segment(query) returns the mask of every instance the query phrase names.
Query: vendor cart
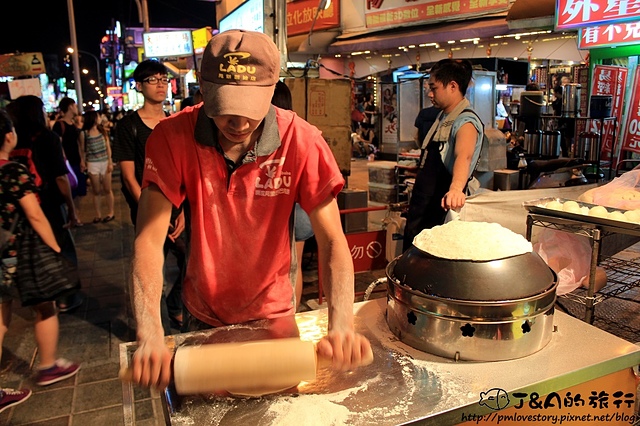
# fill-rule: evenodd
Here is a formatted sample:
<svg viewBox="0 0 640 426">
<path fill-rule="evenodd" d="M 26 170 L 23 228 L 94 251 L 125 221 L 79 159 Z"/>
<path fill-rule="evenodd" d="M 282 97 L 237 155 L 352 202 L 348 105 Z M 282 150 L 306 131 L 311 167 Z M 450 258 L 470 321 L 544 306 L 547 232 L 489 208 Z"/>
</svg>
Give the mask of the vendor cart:
<svg viewBox="0 0 640 426">
<path fill-rule="evenodd" d="M 355 328 L 371 340 L 374 356 L 374 363 L 351 372 L 319 371 L 317 378 L 280 393 L 254 398 L 236 398 L 227 394 L 179 396 L 169 388 L 158 398 L 167 425 L 195 424 L 200 425 L 387 425 L 410 424 L 432 425 L 475 424 L 481 418 L 485 424 L 527 424 L 526 420 L 509 423 L 506 418 L 519 419 L 568 415 L 617 416 L 628 423 L 636 408 L 635 379 L 632 368 L 640 363 L 640 348 L 568 315 L 556 312 L 554 316 L 554 332 L 550 343 L 534 354 L 518 359 L 494 362 L 458 362 L 422 352 L 402 343 L 390 332 L 385 319 L 386 299 L 376 299 L 354 304 Z M 282 333 L 282 321 L 261 321 L 166 337 L 167 344 L 173 346 L 257 340 L 273 334 L 274 326 Z M 299 335 L 302 340 L 318 341 L 327 331 L 327 310 L 317 310 L 289 316 L 289 336 Z M 129 383 L 123 383 L 125 425 L 135 425 L 140 395 Z M 128 367 L 136 342 L 120 344 L 120 367 Z"/>
</svg>

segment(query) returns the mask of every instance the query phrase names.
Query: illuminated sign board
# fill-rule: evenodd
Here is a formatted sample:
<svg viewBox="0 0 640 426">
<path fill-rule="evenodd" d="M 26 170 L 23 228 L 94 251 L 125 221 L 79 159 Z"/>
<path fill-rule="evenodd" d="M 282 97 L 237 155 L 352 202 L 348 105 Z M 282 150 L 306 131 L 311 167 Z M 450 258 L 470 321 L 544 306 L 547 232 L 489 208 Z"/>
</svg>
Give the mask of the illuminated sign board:
<svg viewBox="0 0 640 426">
<path fill-rule="evenodd" d="M 0 55 L 0 77 L 6 77 L 10 76 L 14 77 L 31 76 L 36 76 L 46 72 L 43 56 L 40 52 L 35 53 L 9 54 L 4 55 Z"/>
<path fill-rule="evenodd" d="M 256 31 L 265 33 L 265 22 L 264 5 L 263 0 L 247 0 L 221 19 L 219 25 L 219 31 L 222 32 L 232 29 L 239 29 L 251 31 Z"/>
<path fill-rule="evenodd" d="M 287 10 L 287 35 L 291 36 L 310 33 L 312 22 L 314 25 L 314 31 L 331 29 L 340 27 L 340 19 L 339 14 L 340 6 L 338 0 L 332 0 L 327 8 L 317 13 L 318 0 L 299 0 L 292 2 L 288 2 L 286 6 Z"/>
<path fill-rule="evenodd" d="M 143 42 L 145 55 L 147 58 L 180 57 L 189 56 L 193 55 L 193 44 L 190 30 L 182 31 L 156 32 L 148 32 L 143 34 Z"/>
<path fill-rule="evenodd" d="M 640 2 L 623 0 L 618 1 L 602 0 L 556 0 L 556 15 L 555 29 L 564 29 L 593 26 L 609 23 L 617 23 L 629 21 L 636 21 L 640 20 Z"/>
<path fill-rule="evenodd" d="M 403 0 L 368 0 L 365 6 L 365 23 L 367 28 L 392 27 L 411 23 L 447 21 L 452 20 L 459 20 L 465 17 L 478 16 L 484 15 L 490 12 L 494 13 L 507 11 L 510 2 L 506 0 L 471 0 L 467 1 L 455 0 L 414 0 L 410 2 Z"/>
<path fill-rule="evenodd" d="M 630 44 L 640 44 L 640 22 L 635 22 L 619 23 L 600 26 L 581 28 L 579 32 L 578 49 L 587 49 L 604 47 L 619 46 Z"/>
</svg>

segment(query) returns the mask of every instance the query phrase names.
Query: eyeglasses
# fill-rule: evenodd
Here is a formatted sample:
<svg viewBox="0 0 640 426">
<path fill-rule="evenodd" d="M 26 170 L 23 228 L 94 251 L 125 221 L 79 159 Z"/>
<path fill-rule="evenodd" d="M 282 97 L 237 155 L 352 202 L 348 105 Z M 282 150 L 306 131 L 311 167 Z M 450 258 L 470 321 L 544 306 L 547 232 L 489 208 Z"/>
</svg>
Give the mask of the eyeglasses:
<svg viewBox="0 0 640 426">
<path fill-rule="evenodd" d="M 156 85 L 160 82 L 162 82 L 164 84 L 168 84 L 169 80 L 169 78 L 165 77 L 159 78 L 152 76 L 153 77 L 149 77 L 143 80 L 142 81 L 147 83 L 151 85 Z"/>
</svg>

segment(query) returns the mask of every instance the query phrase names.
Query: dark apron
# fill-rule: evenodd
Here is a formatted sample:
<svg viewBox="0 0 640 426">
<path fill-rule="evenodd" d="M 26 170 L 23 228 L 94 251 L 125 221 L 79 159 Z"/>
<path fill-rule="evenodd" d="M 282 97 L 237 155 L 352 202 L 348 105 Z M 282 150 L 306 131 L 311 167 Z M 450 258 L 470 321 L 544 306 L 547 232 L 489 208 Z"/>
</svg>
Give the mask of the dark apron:
<svg viewBox="0 0 640 426">
<path fill-rule="evenodd" d="M 411 196 L 403 240 L 403 252 L 411 247 L 414 237 L 422 231 L 444 223 L 446 212 L 441 206 L 442 199 L 449 190 L 452 180 L 452 176 L 443 163 L 440 152 L 445 142 L 439 142 L 432 139 L 428 144 L 422 155 L 426 155 L 424 165 L 418 169 L 417 174 Z M 419 164 L 422 164 L 422 159 Z"/>
</svg>

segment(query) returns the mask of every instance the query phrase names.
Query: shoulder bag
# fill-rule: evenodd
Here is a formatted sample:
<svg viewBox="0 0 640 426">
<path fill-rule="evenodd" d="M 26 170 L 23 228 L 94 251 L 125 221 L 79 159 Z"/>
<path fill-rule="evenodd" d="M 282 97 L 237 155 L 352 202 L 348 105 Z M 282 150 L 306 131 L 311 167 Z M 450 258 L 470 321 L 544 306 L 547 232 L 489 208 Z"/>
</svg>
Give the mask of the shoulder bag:
<svg viewBox="0 0 640 426">
<path fill-rule="evenodd" d="M 78 178 L 76 175 L 65 154 L 64 157 L 67 170 L 67 176 L 72 190 L 76 190 L 78 187 Z M 66 129 L 66 123 L 62 120 L 59 121 L 62 131 L 61 138 L 63 137 Z M 63 152 L 64 154 L 64 149 Z"/>
<path fill-rule="evenodd" d="M 43 241 L 27 220 L 22 223 L 21 237 L 18 242 L 16 279 L 19 294 L 23 306 L 29 306 L 58 299 L 76 291 L 80 288 L 80 282 L 78 278 L 77 267 L 61 254 L 56 252 Z"/>
</svg>

